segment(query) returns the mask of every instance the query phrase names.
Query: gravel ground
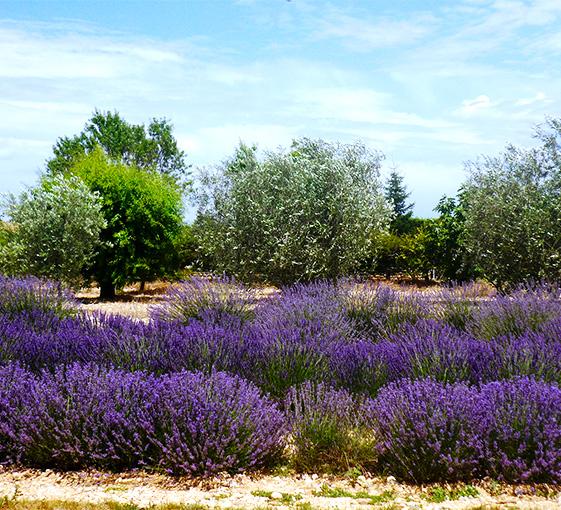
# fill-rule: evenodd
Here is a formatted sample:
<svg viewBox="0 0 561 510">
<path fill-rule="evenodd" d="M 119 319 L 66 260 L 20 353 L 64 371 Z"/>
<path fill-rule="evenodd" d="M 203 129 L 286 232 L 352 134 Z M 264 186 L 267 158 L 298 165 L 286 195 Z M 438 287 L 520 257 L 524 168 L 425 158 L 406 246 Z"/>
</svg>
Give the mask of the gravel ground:
<svg viewBox="0 0 561 510">
<path fill-rule="evenodd" d="M 257 476 L 235 475 L 202 480 L 169 477 L 164 475 L 135 472 L 116 474 L 89 472 L 58 473 L 48 470 L 44 471 L 28 470 L 23 471 L 3 470 L 0 474 L 0 497 L 10 498 L 14 496 L 26 500 L 58 500 L 88 503 L 116 502 L 133 504 L 145 508 L 152 505 L 175 504 L 198 504 L 214 508 L 282 508 L 355 509 L 366 508 L 448 510 L 509 508 L 532 509 L 561 509 L 560 487 L 547 486 L 499 486 L 495 484 L 477 485 L 478 496 L 465 496 L 437 503 L 430 500 L 435 486 L 415 486 L 400 484 L 391 479 L 361 477 L 353 482 L 349 479 L 312 475 L 276 476 L 265 474 Z M 451 494 L 456 487 L 443 485 L 437 487 Z"/>
</svg>

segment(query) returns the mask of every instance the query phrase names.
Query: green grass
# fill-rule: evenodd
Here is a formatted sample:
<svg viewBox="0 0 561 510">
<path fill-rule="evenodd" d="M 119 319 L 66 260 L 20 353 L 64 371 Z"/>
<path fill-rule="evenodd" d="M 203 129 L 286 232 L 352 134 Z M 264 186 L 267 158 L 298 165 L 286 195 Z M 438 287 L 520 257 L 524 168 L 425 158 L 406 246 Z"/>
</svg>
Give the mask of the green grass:
<svg viewBox="0 0 561 510">
<path fill-rule="evenodd" d="M 427 494 L 423 496 L 427 501 L 434 503 L 440 503 L 449 500 L 456 500 L 462 497 L 476 497 L 480 494 L 478 488 L 468 484 L 453 489 L 449 489 L 439 486 L 431 488 Z"/>
<path fill-rule="evenodd" d="M 321 487 L 320 491 L 313 492 L 315 496 L 318 496 L 334 498 L 341 498 L 346 497 L 354 499 L 364 499 L 368 500 L 370 504 L 378 504 L 390 502 L 396 497 L 392 491 L 385 491 L 378 495 L 372 495 L 365 491 L 352 492 L 345 489 L 335 487 L 331 487 L 324 483 Z"/>
<path fill-rule="evenodd" d="M 283 498 L 273 500 L 286 504 L 291 504 L 297 501 L 302 499 L 302 496 L 298 494 L 281 493 Z M 257 490 L 251 492 L 252 495 L 258 497 L 265 497 L 269 499 L 273 499 L 272 497 L 273 491 Z"/>
</svg>

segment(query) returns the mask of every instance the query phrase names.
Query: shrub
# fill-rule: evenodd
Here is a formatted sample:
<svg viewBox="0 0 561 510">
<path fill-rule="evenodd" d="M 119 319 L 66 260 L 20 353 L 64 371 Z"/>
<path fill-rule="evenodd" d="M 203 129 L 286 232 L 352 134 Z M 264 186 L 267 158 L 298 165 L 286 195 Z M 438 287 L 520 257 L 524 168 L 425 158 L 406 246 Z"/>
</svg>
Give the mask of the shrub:
<svg viewBox="0 0 561 510">
<path fill-rule="evenodd" d="M 451 385 L 447 385 L 430 380 L 404 381 L 389 384 L 380 391 L 372 407 L 372 413 L 380 467 L 401 478 L 419 483 L 428 481 L 471 479 L 478 473 L 484 438 L 478 437 L 477 430 L 479 419 L 477 392 L 462 383 Z"/>
<path fill-rule="evenodd" d="M 110 469 L 122 469 L 146 465 L 151 428 L 150 405 L 146 405 L 152 397 L 155 379 L 140 373 L 133 374 L 103 369 L 90 365 L 74 365 L 69 367 L 59 367 L 53 372 L 44 372 L 31 378 L 24 373 L 17 373 L 17 378 L 21 378 L 25 385 L 6 387 L 10 380 L 1 376 L 2 394 L 8 396 L 0 402 L 0 413 L 7 415 L 13 413 L 6 426 L 12 439 L 12 451 L 6 452 L 9 460 L 31 466 L 43 468 L 72 469 L 91 467 Z M 14 368 L 8 367 L 1 371 L 12 376 Z M 27 395 L 19 395 L 25 390 Z"/>
<path fill-rule="evenodd" d="M 44 178 L 39 186 L 21 194 L 19 198 L 12 197 L 8 204 L 7 213 L 14 228 L 5 247 L 0 247 L 0 263 L 6 262 L 14 274 L 28 274 L 53 279 L 74 287 L 79 287 L 83 280 L 82 273 L 90 264 L 100 243 L 100 232 L 105 226 L 99 194 L 91 192 L 85 184 L 77 177 L 56 176 L 49 179 Z"/>
<path fill-rule="evenodd" d="M 267 465 L 275 460 L 282 448 L 286 428 L 283 414 L 252 385 L 239 378 L 218 372 L 208 376 L 197 373 L 182 372 L 159 377 L 140 372 L 133 373 L 87 365 L 75 364 L 35 375 L 13 366 L 0 369 L 0 437 L 2 441 L 0 452 L 4 460 L 44 468 L 73 469 L 93 467 L 107 469 L 128 469 L 140 466 L 161 469 L 175 474 L 208 475 L 223 471 L 235 472 Z"/>
<path fill-rule="evenodd" d="M 281 288 L 281 292 L 260 302 L 256 310 L 255 323 L 265 330 L 272 329 L 306 329 L 312 326 L 326 341 L 330 339 L 337 340 L 355 338 L 356 329 L 351 318 L 346 315 L 341 300 L 341 295 L 345 292 L 344 287 L 351 283 L 346 280 L 329 281 L 325 280 L 319 280 L 314 282 L 304 284 L 299 283 Z"/>
<path fill-rule="evenodd" d="M 101 210 L 107 223 L 100 235 L 102 241 L 89 273 L 100 285 L 102 298 L 114 298 L 115 287 L 119 288 L 130 282 L 142 282 L 176 273 L 174 244 L 182 226 L 182 189 L 171 176 L 116 162 L 105 155 L 99 147 L 77 160 L 68 171 L 70 175 L 76 175 L 84 181 L 91 191 L 98 193 L 101 199 Z"/>
<path fill-rule="evenodd" d="M 561 391 L 557 385 L 552 385 L 529 378 L 522 378 L 512 381 L 492 382 L 482 387 L 479 398 L 481 407 L 487 410 L 487 416 L 478 425 L 485 442 L 485 460 L 488 476 L 512 482 L 559 482 L 561 478 Z"/>
<path fill-rule="evenodd" d="M 268 330 L 253 327 L 245 340 L 245 350 L 249 362 L 244 375 L 254 382 L 266 392 L 276 398 L 283 399 L 289 388 L 307 381 L 321 381 L 328 377 L 328 357 L 326 353 L 326 346 L 330 342 L 323 337 L 321 327 L 311 322 L 304 327 L 297 328 L 289 327 L 280 327 Z"/>
<path fill-rule="evenodd" d="M 528 285 L 524 287 L 520 287 L 513 293 L 506 295 L 498 295 L 492 300 L 480 302 L 478 307 L 474 309 L 467 325 L 467 330 L 475 336 L 487 340 L 507 335 L 519 336 L 529 331 L 535 331 L 543 324 L 552 319 L 559 316 L 561 312 L 561 304 L 558 287 L 542 284 L 536 286 Z"/>
<path fill-rule="evenodd" d="M 389 342 L 372 343 L 371 341 L 358 341 L 351 343 L 333 343 L 327 350 L 329 357 L 329 379 L 335 385 L 346 389 L 354 393 L 363 393 L 374 397 L 382 387 L 400 372 L 398 353 L 396 344 Z"/>
<path fill-rule="evenodd" d="M 561 120 L 551 118 L 547 123 L 547 130 L 538 130 L 536 136 L 541 144 L 531 149 L 521 149 L 510 145 L 499 157 L 489 157 L 467 164 L 471 174 L 465 186 L 462 199 L 465 218 L 465 245 L 483 271 L 486 278 L 499 288 L 507 288 L 529 279 L 558 279 L 561 274 L 561 225 L 558 219 L 561 213 L 561 204 L 559 197 L 561 186 L 558 150 L 561 137 Z"/>
<path fill-rule="evenodd" d="M 406 377 L 413 379 L 423 379 L 428 378 L 443 382 L 457 382 L 461 381 L 474 383 L 487 380 L 491 375 L 491 366 L 493 359 L 493 350 L 491 346 L 484 342 L 476 340 L 450 326 L 430 320 L 422 320 L 413 325 L 405 324 L 398 333 L 389 338 L 394 343 L 393 351 L 395 358 L 393 365 L 398 368 L 398 372 L 393 374 L 393 378 Z"/>
<path fill-rule="evenodd" d="M 208 376 L 195 373 L 181 373 L 164 376 L 160 379 L 155 438 L 159 458 L 158 467 L 175 474 L 208 475 L 224 471 L 233 472 L 262 467 L 273 464 L 281 453 L 286 430 L 285 419 L 280 410 L 254 386 L 237 377 L 218 372 Z"/>
<path fill-rule="evenodd" d="M 49 312 L 59 317 L 66 317 L 75 315 L 78 309 L 78 305 L 69 291 L 62 289 L 61 285 L 48 280 L 42 280 L 35 277 L 14 278 L 0 275 L 0 314 L 7 315 L 13 315 L 26 311 L 30 312 L 35 311 Z"/>
<path fill-rule="evenodd" d="M 373 340 L 378 340 L 382 337 L 386 337 L 392 333 L 396 332 L 403 323 L 413 323 L 423 316 L 427 314 L 426 306 L 422 298 L 414 294 L 396 291 L 386 285 L 366 282 L 348 282 L 339 290 L 338 299 L 341 303 L 346 317 L 351 320 L 358 336 L 367 337 Z"/>
<path fill-rule="evenodd" d="M 193 277 L 177 285 L 171 287 L 165 295 L 163 303 L 150 309 L 152 318 L 156 320 L 177 321 L 187 324 L 191 318 L 199 318 L 203 315 L 209 320 L 209 311 L 217 321 L 222 316 L 233 316 L 245 321 L 253 317 L 253 310 L 256 304 L 256 294 L 254 290 L 225 276 L 211 279 Z"/>
<path fill-rule="evenodd" d="M 315 384 L 308 382 L 289 391 L 285 403 L 290 425 L 292 448 L 291 460 L 296 469 L 307 471 L 318 469 L 324 470 L 345 471 L 354 467 L 368 467 L 374 465 L 374 439 L 368 423 L 369 416 L 364 413 L 365 404 L 363 399 L 354 397 L 346 391 L 334 389 L 323 383 Z"/>
<path fill-rule="evenodd" d="M 558 337 L 553 341 L 542 333 L 534 333 L 530 332 L 519 337 L 510 336 L 491 342 L 490 346 L 493 350 L 493 364 L 489 372 L 494 376 L 489 380 L 498 380 L 509 379 L 519 376 L 531 376 L 544 381 L 561 383 L 561 343 Z"/>
</svg>

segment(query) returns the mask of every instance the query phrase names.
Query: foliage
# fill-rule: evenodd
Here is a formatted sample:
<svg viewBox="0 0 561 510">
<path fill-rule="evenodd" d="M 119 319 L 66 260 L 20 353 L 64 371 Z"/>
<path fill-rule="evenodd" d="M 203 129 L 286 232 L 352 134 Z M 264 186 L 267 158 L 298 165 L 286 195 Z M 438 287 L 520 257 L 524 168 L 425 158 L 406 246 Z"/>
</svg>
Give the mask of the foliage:
<svg viewBox="0 0 561 510">
<path fill-rule="evenodd" d="M 363 145 L 336 145 L 319 140 L 301 139 L 293 142 L 290 151 L 267 152 L 262 161 L 258 160 L 255 149 L 241 144 L 232 159 L 217 169 L 214 174 L 203 174 L 203 188 L 198 198 L 199 215 L 196 223 L 202 246 L 211 255 L 216 268 L 246 279 L 261 277 L 274 282 L 286 282 L 324 277 L 332 278 L 353 271 L 369 249 L 373 233 L 385 230 L 389 219 L 389 211 L 380 189 L 379 174 L 381 154 L 369 152 Z"/>
<path fill-rule="evenodd" d="M 92 191 L 78 178 L 57 176 L 42 181 L 39 186 L 21 194 L 19 198 L 11 197 L 6 208 L 10 223 L 13 227 L 6 244 L 0 247 L 0 259 L 8 272 L 20 274 L 31 274 L 56 280 L 75 287 L 79 286 L 82 281 L 82 272 L 90 263 L 100 242 L 100 232 L 105 226 L 99 195 Z"/>
<path fill-rule="evenodd" d="M 285 429 L 285 420 L 278 408 L 251 385 L 238 378 L 218 372 L 209 376 L 184 372 L 158 377 L 139 372 L 130 373 L 87 365 L 73 365 L 35 375 L 11 365 L 0 370 L 1 455 L 3 459 L 31 466 L 70 469 L 90 467 L 109 469 L 127 469 L 138 467 L 164 469 L 170 473 L 209 475 L 223 471 L 236 472 L 242 469 L 258 468 L 271 463 L 279 456 Z"/>
<path fill-rule="evenodd" d="M 11 278 L 0 275 L 0 317 L 11 317 L 26 312 L 44 312 L 59 317 L 68 317 L 76 314 L 78 306 L 70 292 L 64 289 L 58 284 L 54 282 L 33 277 Z"/>
<path fill-rule="evenodd" d="M 398 235 L 408 234 L 415 228 L 415 224 L 412 220 L 412 211 L 414 204 L 412 203 L 407 204 L 406 201 L 410 195 L 403 183 L 404 178 L 395 171 L 392 171 L 387 181 L 384 189 L 386 201 L 392 208 L 394 215 L 390 225 L 391 231 Z"/>
<path fill-rule="evenodd" d="M 344 390 L 336 390 L 322 383 L 316 384 L 306 383 L 290 390 L 285 401 L 285 407 L 288 413 L 293 449 L 291 461 L 298 470 L 309 471 L 318 469 L 345 472 L 350 468 L 359 466 L 366 468 L 375 464 L 372 453 L 374 441 L 367 419 L 364 415 L 364 400 L 353 396 Z"/>
<path fill-rule="evenodd" d="M 537 138 L 542 144 L 529 150 L 508 146 L 504 153 L 497 157 L 488 157 L 478 161 L 469 163 L 470 177 L 465 187 L 465 209 L 466 246 L 476 259 L 486 278 L 500 289 L 512 286 L 529 279 L 558 279 L 561 275 L 561 202 L 559 198 L 561 191 L 561 167 L 559 163 L 559 142 L 561 135 L 561 123 L 557 120 L 550 120 L 547 125 L 549 131 L 538 131 Z"/>
<path fill-rule="evenodd" d="M 382 466 L 388 466 L 393 474 L 401 478 L 417 482 L 446 480 L 471 479 L 477 473 L 479 456 L 484 448 L 482 438 L 478 438 L 476 432 L 477 406 L 476 393 L 464 384 L 443 385 L 430 380 L 394 383 L 381 390 L 373 406 L 372 412 L 375 421 L 374 429 L 378 442 L 377 448 Z"/>
<path fill-rule="evenodd" d="M 494 478 L 514 482 L 548 482 L 561 480 L 561 391 L 557 385 L 551 385 L 528 378 L 523 378 L 512 381 L 492 382 L 482 387 L 479 397 L 481 407 L 487 411 L 483 421 L 479 424 L 481 436 L 486 440 L 484 453 L 487 473 Z"/>
<path fill-rule="evenodd" d="M 209 269 L 208 263 L 201 253 L 198 240 L 193 230 L 192 225 L 187 224 L 183 224 L 179 232 L 174 241 L 174 255 L 175 261 L 173 265 L 177 268 L 180 275 L 187 271 Z"/>
<path fill-rule="evenodd" d="M 175 182 L 167 176 L 110 161 L 100 150 L 94 150 L 87 156 L 80 160 L 72 167 L 71 172 L 83 179 L 92 191 L 100 193 L 102 209 L 107 225 L 101 232 L 102 243 L 94 261 L 91 273 L 101 286 L 102 297 L 110 298 L 114 295 L 115 287 L 122 287 L 125 283 L 151 280 L 174 272 L 174 243 L 180 231 L 182 223 L 182 204 L 181 191 Z"/>
<path fill-rule="evenodd" d="M 53 149 L 54 157 L 47 162 L 48 171 L 52 174 L 67 173 L 82 158 L 100 147 L 110 160 L 115 163 L 121 163 L 145 169 L 151 169 L 178 179 L 185 177 L 188 167 L 185 161 L 185 153 L 178 148 L 177 143 L 172 133 L 173 126 L 165 119 L 152 119 L 148 126 L 131 124 L 126 121 L 116 112 L 102 112 L 96 110 L 85 126 L 81 133 L 72 137 L 63 137 L 58 139 Z"/>
<path fill-rule="evenodd" d="M 465 198 L 465 192 L 461 190 L 457 199 L 443 196 L 434 210 L 440 215 L 426 224 L 425 235 L 426 235 L 425 250 L 438 278 L 448 281 L 462 282 L 474 279 L 478 274 L 476 267 L 465 246 L 465 212 L 464 208 Z"/>
<path fill-rule="evenodd" d="M 233 279 L 224 276 L 210 280 L 198 277 L 193 277 L 170 288 L 164 297 L 162 303 L 152 308 L 151 315 L 154 319 L 173 321 L 179 321 L 186 324 L 193 318 L 207 317 L 210 311 L 214 317 L 219 320 L 221 315 L 233 316 L 243 320 L 249 320 L 253 315 L 253 309 L 256 304 L 256 294 L 254 290 L 237 282 Z"/>
</svg>

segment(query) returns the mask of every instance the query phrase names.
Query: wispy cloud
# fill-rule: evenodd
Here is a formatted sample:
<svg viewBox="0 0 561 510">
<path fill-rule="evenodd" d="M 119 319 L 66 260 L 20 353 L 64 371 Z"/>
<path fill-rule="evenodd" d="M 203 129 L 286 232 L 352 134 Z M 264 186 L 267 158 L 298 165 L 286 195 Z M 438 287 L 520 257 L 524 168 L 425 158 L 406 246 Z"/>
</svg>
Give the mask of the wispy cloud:
<svg viewBox="0 0 561 510">
<path fill-rule="evenodd" d="M 423 38 L 432 31 L 436 21 L 434 17 L 424 14 L 419 14 L 408 19 L 401 19 L 383 18 L 373 21 L 345 14 L 337 10 L 333 10 L 320 19 L 315 34 L 318 38 L 341 40 L 348 48 L 359 51 L 368 51 L 391 47 L 409 45 Z"/>
<path fill-rule="evenodd" d="M 515 101 L 515 105 L 518 106 L 526 106 L 530 105 L 547 100 L 547 97 L 545 93 L 541 92 L 537 92 L 535 96 L 528 98 L 521 98 Z"/>
<path fill-rule="evenodd" d="M 557 0 L 473 0 L 434 2 L 419 12 L 400 2 L 375 10 L 369 1 L 337 4 L 315 0 L 296 0 L 273 6 L 267 1 L 242 1 L 233 4 L 232 16 L 220 27 L 202 12 L 194 30 L 178 37 L 115 30 L 82 20 L 26 21 L 0 20 L 0 117 L 10 120 L 0 125 L 0 188 L 17 189 L 21 182 L 30 183 L 47 158 L 57 137 L 79 132 L 94 108 L 116 110 L 131 122 L 144 122 L 153 117 L 165 116 L 173 121 L 180 145 L 188 151 L 190 163 L 203 165 L 223 160 L 240 140 L 268 149 L 289 144 L 293 137 L 306 136 L 345 141 L 363 140 L 373 148 L 383 150 L 406 176 L 406 181 L 414 190 L 419 214 L 429 214 L 439 196 L 461 182 L 463 160 L 500 150 L 506 141 L 527 142 L 533 125 L 561 107 L 561 40 L 558 27 L 561 20 L 561 3 Z"/>
</svg>

